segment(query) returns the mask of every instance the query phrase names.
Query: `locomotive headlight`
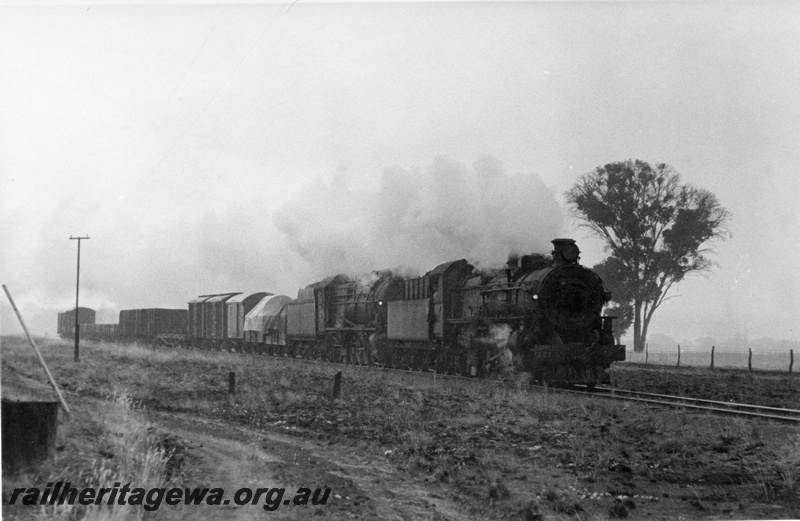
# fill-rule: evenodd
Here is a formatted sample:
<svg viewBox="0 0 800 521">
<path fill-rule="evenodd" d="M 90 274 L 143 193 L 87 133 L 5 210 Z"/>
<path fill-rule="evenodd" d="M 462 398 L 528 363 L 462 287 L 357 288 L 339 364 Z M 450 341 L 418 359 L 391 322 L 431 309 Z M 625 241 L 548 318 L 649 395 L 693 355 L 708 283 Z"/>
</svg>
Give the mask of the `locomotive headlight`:
<svg viewBox="0 0 800 521">
<path fill-rule="evenodd" d="M 378 304 L 380 306 L 384 305 L 383 304 L 383 301 L 379 301 Z"/>
<path fill-rule="evenodd" d="M 539 298 L 538 294 L 533 294 L 532 299 L 533 300 L 538 300 Z"/>
</svg>

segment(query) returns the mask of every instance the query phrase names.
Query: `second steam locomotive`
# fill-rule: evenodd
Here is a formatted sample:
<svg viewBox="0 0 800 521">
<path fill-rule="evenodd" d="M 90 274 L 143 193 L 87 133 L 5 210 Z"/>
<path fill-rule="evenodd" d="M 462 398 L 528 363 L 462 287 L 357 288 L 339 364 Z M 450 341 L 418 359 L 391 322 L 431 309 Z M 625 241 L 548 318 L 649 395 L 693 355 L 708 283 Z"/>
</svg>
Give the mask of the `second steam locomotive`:
<svg viewBox="0 0 800 521">
<path fill-rule="evenodd" d="M 529 373 L 535 382 L 593 384 L 604 379 L 606 368 L 614 361 L 626 359 L 624 346 L 616 345 L 612 333 L 612 317 L 602 315 L 602 307 L 611 298 L 598 274 L 578 263 L 580 252 L 573 239 L 554 239 L 551 259 L 541 255 L 510 256 L 504 270 L 477 270 L 464 259 L 441 264 L 421 277 L 404 278 L 387 271 L 376 271 L 362 280 L 336 274 L 299 290 L 296 298 L 268 293 L 243 294 L 235 293 L 204 295 L 189 301 L 182 332 L 174 316 L 160 324 L 173 326 L 157 337 L 143 323 L 143 340 L 159 339 L 171 345 L 178 337 L 183 345 L 199 348 L 231 350 L 303 358 L 481 376 L 522 372 Z M 84 337 L 110 330 L 107 325 L 81 326 Z M 71 331 L 59 327 L 59 333 L 69 335 Z M 59 325 L 70 321 L 60 316 Z M 164 312 L 176 310 L 146 310 Z"/>
</svg>

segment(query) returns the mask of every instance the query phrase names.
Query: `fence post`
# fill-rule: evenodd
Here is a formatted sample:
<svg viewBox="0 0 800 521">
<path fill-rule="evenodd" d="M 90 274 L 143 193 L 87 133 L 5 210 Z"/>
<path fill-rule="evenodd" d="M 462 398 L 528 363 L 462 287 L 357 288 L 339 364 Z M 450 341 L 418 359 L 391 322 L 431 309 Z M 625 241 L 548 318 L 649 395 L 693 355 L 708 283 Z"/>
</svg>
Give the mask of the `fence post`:
<svg viewBox="0 0 800 521">
<path fill-rule="evenodd" d="M 748 371 L 752 372 L 752 350 L 753 349 L 749 348 L 748 365 Z"/>
<path fill-rule="evenodd" d="M 645 352 L 646 356 L 645 361 L 645 365 L 649 364 L 648 363 L 649 351 L 649 343 L 646 343 L 646 347 Z"/>
<path fill-rule="evenodd" d="M 680 367 L 681 352 L 680 345 L 679 343 L 678 346 L 678 352 L 677 367 Z"/>
<path fill-rule="evenodd" d="M 793 349 L 790 349 L 790 359 L 789 372 L 791 375 L 793 368 L 793 362 L 794 360 Z"/>
<path fill-rule="evenodd" d="M 228 379 L 228 398 L 230 403 L 233 404 L 235 401 L 235 372 L 229 372 Z"/>
<path fill-rule="evenodd" d="M 339 399 L 341 391 L 341 387 L 342 371 L 338 371 L 334 378 L 333 399 Z"/>
<path fill-rule="evenodd" d="M 712 345 L 711 355 L 710 368 L 713 369 L 714 367 L 714 358 L 715 346 Z"/>
</svg>

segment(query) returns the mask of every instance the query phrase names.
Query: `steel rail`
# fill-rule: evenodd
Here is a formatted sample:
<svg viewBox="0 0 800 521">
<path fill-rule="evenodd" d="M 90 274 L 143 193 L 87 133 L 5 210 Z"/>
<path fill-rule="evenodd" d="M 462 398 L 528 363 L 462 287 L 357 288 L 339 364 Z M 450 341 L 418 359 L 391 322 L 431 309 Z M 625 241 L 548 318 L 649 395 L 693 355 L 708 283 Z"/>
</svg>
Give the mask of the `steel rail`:
<svg viewBox="0 0 800 521">
<path fill-rule="evenodd" d="M 676 407 L 725 415 L 764 419 L 790 423 L 800 423 L 800 410 L 764 406 L 687 397 L 643 392 L 601 387 L 590 391 L 572 391 L 570 392 L 604 398 L 635 402 L 653 405 Z"/>
</svg>

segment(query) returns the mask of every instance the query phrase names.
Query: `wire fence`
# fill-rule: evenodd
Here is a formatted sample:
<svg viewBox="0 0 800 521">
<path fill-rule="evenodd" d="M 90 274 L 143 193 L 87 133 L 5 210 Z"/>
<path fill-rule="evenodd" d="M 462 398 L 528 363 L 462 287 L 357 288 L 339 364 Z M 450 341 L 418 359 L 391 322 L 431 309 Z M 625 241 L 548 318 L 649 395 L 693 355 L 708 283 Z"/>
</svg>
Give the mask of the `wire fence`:
<svg viewBox="0 0 800 521">
<path fill-rule="evenodd" d="M 796 372 L 794 350 L 790 349 L 782 351 L 774 350 L 722 350 L 712 346 L 707 348 L 689 347 L 682 347 L 678 344 L 675 348 L 647 348 L 641 352 L 635 352 L 631 349 L 626 350 L 626 362 L 683 367 L 729 368 L 744 369 L 752 371 L 778 371 L 792 373 Z"/>
</svg>

